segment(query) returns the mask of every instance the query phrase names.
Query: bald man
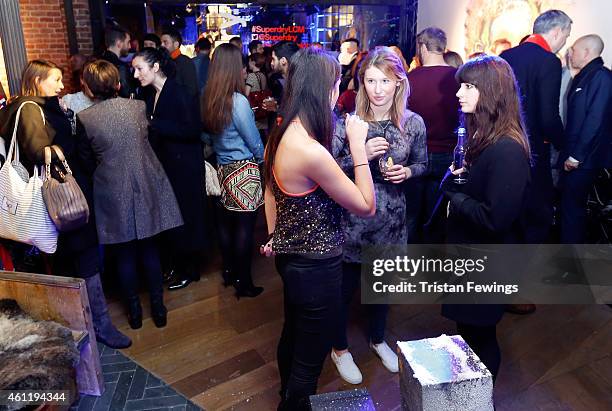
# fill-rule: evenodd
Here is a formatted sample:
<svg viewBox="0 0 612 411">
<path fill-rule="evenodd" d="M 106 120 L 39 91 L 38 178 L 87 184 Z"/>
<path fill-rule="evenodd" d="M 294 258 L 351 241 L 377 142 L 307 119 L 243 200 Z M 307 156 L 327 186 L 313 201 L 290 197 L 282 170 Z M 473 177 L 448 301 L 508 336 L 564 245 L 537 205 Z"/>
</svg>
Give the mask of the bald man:
<svg viewBox="0 0 612 411">
<path fill-rule="evenodd" d="M 560 159 L 563 164 L 563 171 L 561 177 L 561 243 L 574 244 L 584 243 L 586 239 L 586 208 L 588 195 L 599 172 L 608 165 L 610 149 L 612 142 L 612 73 L 605 67 L 601 56 L 604 46 L 602 39 L 593 33 L 579 38 L 571 47 L 569 57 L 572 68 L 578 71 L 570 85 L 567 100 L 566 142 L 561 152 Z"/>
</svg>

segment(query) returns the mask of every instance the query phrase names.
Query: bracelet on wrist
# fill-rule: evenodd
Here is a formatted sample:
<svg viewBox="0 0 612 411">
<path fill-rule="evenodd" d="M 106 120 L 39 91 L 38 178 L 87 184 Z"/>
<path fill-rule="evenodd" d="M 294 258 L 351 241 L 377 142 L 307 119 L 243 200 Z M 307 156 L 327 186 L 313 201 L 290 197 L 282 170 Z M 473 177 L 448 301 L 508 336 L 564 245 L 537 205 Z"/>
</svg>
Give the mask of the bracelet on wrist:
<svg viewBox="0 0 612 411">
<path fill-rule="evenodd" d="M 362 163 L 360 164 L 354 165 L 353 168 L 356 168 L 362 166 L 369 166 L 369 163 Z"/>
</svg>

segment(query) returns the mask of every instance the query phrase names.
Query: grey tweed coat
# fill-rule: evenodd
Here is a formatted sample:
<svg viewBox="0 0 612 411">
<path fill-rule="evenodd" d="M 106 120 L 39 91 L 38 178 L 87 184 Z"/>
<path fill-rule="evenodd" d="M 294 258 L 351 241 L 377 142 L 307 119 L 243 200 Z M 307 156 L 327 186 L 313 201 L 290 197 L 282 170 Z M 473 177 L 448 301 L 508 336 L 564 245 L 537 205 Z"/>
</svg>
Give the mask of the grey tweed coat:
<svg viewBox="0 0 612 411">
<path fill-rule="evenodd" d="M 163 168 L 148 141 L 145 102 L 120 98 L 113 98 L 94 105 L 78 114 L 79 156 L 84 168 L 89 168 L 93 173 L 94 194 L 93 196 L 97 230 L 100 244 L 113 244 L 151 237 L 163 231 L 183 225 L 183 220 L 172 187 Z"/>
</svg>

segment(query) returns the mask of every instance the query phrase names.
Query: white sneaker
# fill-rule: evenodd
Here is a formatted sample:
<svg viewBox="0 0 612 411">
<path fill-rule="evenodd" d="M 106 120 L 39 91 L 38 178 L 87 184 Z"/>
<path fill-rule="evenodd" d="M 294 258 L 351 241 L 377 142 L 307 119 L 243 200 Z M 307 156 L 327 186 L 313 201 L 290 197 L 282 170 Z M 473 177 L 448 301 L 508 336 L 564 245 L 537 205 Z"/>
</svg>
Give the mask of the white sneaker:
<svg viewBox="0 0 612 411">
<path fill-rule="evenodd" d="M 391 372 L 395 373 L 399 372 L 399 362 L 398 357 L 394 351 L 389 347 L 387 343 L 383 341 L 382 343 L 378 344 L 374 344 L 370 343 L 371 348 L 377 355 L 381 359 L 384 366 Z"/>
<path fill-rule="evenodd" d="M 348 351 L 343 354 L 339 356 L 332 349 L 331 354 L 331 358 L 337 369 L 342 379 L 347 382 L 351 384 L 360 384 L 362 381 L 362 375 L 359 369 L 355 363 L 352 356 Z"/>
</svg>

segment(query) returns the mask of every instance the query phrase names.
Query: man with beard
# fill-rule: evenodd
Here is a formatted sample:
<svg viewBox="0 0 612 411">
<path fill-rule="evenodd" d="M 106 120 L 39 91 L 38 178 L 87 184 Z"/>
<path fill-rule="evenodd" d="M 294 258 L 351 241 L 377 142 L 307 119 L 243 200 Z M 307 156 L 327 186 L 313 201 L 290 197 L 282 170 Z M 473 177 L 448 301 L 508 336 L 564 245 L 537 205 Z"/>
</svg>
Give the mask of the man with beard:
<svg viewBox="0 0 612 411">
<path fill-rule="evenodd" d="M 105 32 L 105 41 L 108 48 L 102 53 L 101 58 L 115 65 L 119 71 L 120 75 L 120 81 L 121 87 L 118 94 L 122 97 L 130 97 L 130 94 L 134 92 L 135 88 L 131 74 L 130 66 L 119 59 L 128 55 L 130 48 L 130 42 L 131 38 L 129 33 L 121 27 L 116 26 L 114 27 L 109 27 Z"/>
<path fill-rule="evenodd" d="M 191 96 L 195 96 L 199 95 L 200 90 L 198 86 L 198 79 L 194 63 L 191 58 L 181 53 L 180 48 L 183 40 L 181 34 L 175 29 L 169 28 L 162 33 L 161 40 L 161 46 L 167 50 L 176 66 L 176 71 L 174 79 L 179 85 L 182 85 Z"/>
</svg>

